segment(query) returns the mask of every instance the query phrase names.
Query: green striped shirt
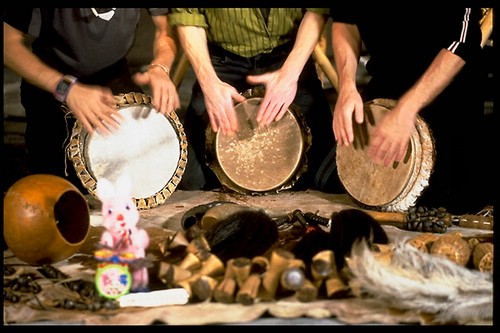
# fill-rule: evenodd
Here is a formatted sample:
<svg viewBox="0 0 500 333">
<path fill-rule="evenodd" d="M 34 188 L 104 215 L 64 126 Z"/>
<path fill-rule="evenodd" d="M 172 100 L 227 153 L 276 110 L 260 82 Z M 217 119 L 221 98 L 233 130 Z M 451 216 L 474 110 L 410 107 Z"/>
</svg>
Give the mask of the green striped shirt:
<svg viewBox="0 0 500 333">
<path fill-rule="evenodd" d="M 244 57 L 252 57 L 262 53 L 270 53 L 272 49 L 295 39 L 300 24 L 306 10 L 310 10 L 325 15 L 329 14 L 329 9 L 325 8 L 271 8 L 267 25 L 259 8 L 171 8 L 169 15 L 169 23 L 173 26 L 196 26 L 205 28 L 208 41 L 214 43 L 231 52 Z"/>
</svg>

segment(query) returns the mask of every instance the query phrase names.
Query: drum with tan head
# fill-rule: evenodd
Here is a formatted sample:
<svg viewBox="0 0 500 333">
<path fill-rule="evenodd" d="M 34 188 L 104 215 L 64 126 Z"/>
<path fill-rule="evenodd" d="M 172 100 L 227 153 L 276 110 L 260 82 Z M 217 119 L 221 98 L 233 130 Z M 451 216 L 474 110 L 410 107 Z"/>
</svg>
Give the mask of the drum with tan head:
<svg viewBox="0 0 500 333">
<path fill-rule="evenodd" d="M 435 149 L 432 133 L 423 119 L 417 116 L 415 128 L 411 136 L 407 153 L 403 161 L 389 166 L 378 165 L 373 163 L 367 153 L 371 135 L 374 129 L 380 121 L 394 106 L 396 101 L 387 99 L 375 99 L 364 104 L 365 120 L 362 124 L 353 123 L 355 138 L 353 143 L 349 146 L 338 145 L 337 150 L 337 165 L 339 177 L 348 194 L 360 204 L 369 208 L 385 211 L 404 211 L 413 206 L 422 192 L 428 185 L 429 179 L 434 167 Z"/>
<path fill-rule="evenodd" d="M 90 134 L 79 121 L 75 123 L 67 150 L 68 155 L 74 166 L 77 174 L 86 189 L 95 196 L 97 182 L 103 177 L 113 182 L 122 174 L 128 174 L 133 180 L 133 195 L 138 209 L 147 209 L 160 205 L 166 201 L 174 191 L 182 178 L 187 162 L 187 139 L 182 125 L 175 112 L 165 115 L 158 112 L 151 106 L 151 96 L 139 93 L 129 93 L 115 96 L 118 111 L 123 117 L 120 127 L 110 135 Z"/>
<path fill-rule="evenodd" d="M 290 106 L 282 119 L 265 128 L 259 128 L 256 119 L 257 112 L 264 95 L 263 89 L 255 88 L 242 94 L 248 99 L 235 106 L 239 124 L 239 131 L 233 136 L 227 136 L 214 132 L 209 125 L 206 131 L 206 150 L 207 162 L 225 188 L 241 194 L 256 194 L 276 193 L 291 188 L 307 168 L 307 162 L 306 153 L 309 149 L 312 141 L 311 133 L 302 116 L 296 110 L 294 105 Z"/>
</svg>

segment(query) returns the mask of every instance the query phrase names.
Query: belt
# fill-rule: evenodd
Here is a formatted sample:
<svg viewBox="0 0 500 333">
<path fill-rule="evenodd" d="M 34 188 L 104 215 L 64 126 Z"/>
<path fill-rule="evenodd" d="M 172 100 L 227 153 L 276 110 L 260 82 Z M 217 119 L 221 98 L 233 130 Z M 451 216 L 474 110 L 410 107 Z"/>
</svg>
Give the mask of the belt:
<svg viewBox="0 0 500 333">
<path fill-rule="evenodd" d="M 227 50 L 220 46 L 216 44 L 212 43 L 208 43 L 208 48 L 211 55 L 221 57 L 228 57 L 235 60 L 240 60 L 257 61 L 267 57 L 272 56 L 278 55 L 282 53 L 286 55 L 293 49 L 294 41 L 290 41 L 274 48 L 268 53 L 260 53 L 255 56 L 249 57 L 244 57 Z"/>
</svg>

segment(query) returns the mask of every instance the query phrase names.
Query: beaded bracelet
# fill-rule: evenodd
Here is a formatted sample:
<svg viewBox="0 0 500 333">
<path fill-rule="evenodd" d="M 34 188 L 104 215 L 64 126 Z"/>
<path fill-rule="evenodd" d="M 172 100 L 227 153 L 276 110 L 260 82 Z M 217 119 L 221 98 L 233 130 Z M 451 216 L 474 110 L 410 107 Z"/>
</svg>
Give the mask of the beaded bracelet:
<svg viewBox="0 0 500 333">
<path fill-rule="evenodd" d="M 160 64 L 150 64 L 147 69 L 149 72 L 149 68 L 150 69 L 154 67 L 160 67 L 168 76 L 170 75 L 169 70 L 168 68 Z"/>
</svg>

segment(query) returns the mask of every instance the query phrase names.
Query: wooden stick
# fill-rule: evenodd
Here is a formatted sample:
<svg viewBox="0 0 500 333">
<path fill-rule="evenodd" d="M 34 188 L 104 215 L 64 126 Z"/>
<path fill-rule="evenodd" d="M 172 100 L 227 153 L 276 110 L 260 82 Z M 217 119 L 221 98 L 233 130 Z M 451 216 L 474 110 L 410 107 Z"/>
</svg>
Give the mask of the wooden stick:
<svg viewBox="0 0 500 333">
<path fill-rule="evenodd" d="M 210 254 L 207 260 L 206 260 L 202 262 L 202 266 L 199 271 L 200 272 L 196 272 L 200 275 L 204 275 L 212 277 L 220 276 L 224 274 L 225 272 L 225 268 L 224 264 L 216 255 L 212 254 Z"/>
<path fill-rule="evenodd" d="M 300 289 L 296 291 L 295 296 L 300 302 L 309 302 L 314 301 L 317 297 L 319 292 L 317 287 L 313 282 L 306 278 L 303 284 Z"/>
<path fill-rule="evenodd" d="M 177 89 L 179 88 L 184 78 L 186 72 L 190 64 L 188 59 L 186 55 L 183 50 L 179 47 L 179 52 L 180 54 L 177 62 L 172 74 L 171 79 Z"/>
<path fill-rule="evenodd" d="M 217 302 L 224 303 L 232 303 L 234 302 L 237 285 L 236 281 L 233 277 L 229 276 L 223 279 L 216 287 L 214 291 L 214 298 Z"/>
<path fill-rule="evenodd" d="M 325 284 L 326 296 L 328 298 L 341 298 L 346 296 L 350 291 L 350 290 L 349 286 L 345 284 L 341 278 L 340 279 L 339 275 L 335 275 L 325 280 Z"/>
<path fill-rule="evenodd" d="M 481 47 L 484 47 L 489 39 L 491 35 L 493 28 L 493 8 L 489 8 L 484 16 L 481 21 L 481 30 L 482 34 Z"/>
<path fill-rule="evenodd" d="M 202 263 L 199 257 L 192 253 L 187 253 L 184 257 L 182 261 L 178 264 L 179 267 L 185 270 L 194 271 L 202 267 Z"/>
<path fill-rule="evenodd" d="M 168 237 L 165 241 L 160 243 L 159 246 L 160 250 L 164 256 L 171 252 L 180 251 L 184 251 L 188 245 L 189 243 L 185 237 L 183 233 L 177 232 L 171 236 Z"/>
<path fill-rule="evenodd" d="M 215 278 L 208 276 L 202 275 L 195 280 L 191 284 L 191 289 L 194 297 L 199 301 L 209 301 L 212 297 L 215 289 L 219 282 Z"/>
<path fill-rule="evenodd" d="M 208 241 L 207 240 L 204 235 L 201 235 L 191 240 L 186 249 L 186 252 L 195 254 L 200 260 L 205 261 L 211 254 L 210 252 L 211 248 Z"/>
<path fill-rule="evenodd" d="M 255 257 L 251 259 L 252 263 L 251 268 L 251 273 L 256 273 L 261 274 L 265 273 L 268 269 L 270 264 L 269 259 L 263 256 L 255 256 Z"/>
<path fill-rule="evenodd" d="M 256 298 L 258 297 L 262 281 L 260 274 L 256 273 L 252 273 L 244 282 L 241 287 L 238 291 L 236 295 L 236 301 L 241 304 L 246 305 L 250 305 L 254 303 Z"/>
<path fill-rule="evenodd" d="M 335 69 L 326 55 L 321 48 L 320 44 L 317 44 L 313 52 L 313 57 L 321 69 L 332 85 L 337 92 L 338 90 L 338 75 Z"/>
<path fill-rule="evenodd" d="M 235 279 L 239 288 L 251 273 L 252 263 L 251 259 L 244 257 L 237 257 L 239 258 L 230 259 L 227 264 L 228 268 L 225 270 L 229 269 L 231 270 Z"/>
<path fill-rule="evenodd" d="M 160 280 L 164 283 L 169 286 L 174 285 L 179 281 L 189 278 L 192 274 L 192 272 L 175 265 L 165 262 L 161 262 L 160 264 L 158 276 Z"/>
<path fill-rule="evenodd" d="M 310 267 L 312 276 L 314 281 L 323 280 L 331 276 L 336 273 L 337 268 L 336 268 L 334 252 L 331 250 L 323 250 L 314 255 L 312 259 Z"/>
<path fill-rule="evenodd" d="M 264 276 L 262 281 L 263 289 L 263 293 L 262 298 L 267 301 L 270 301 L 274 299 L 277 289 L 279 285 L 281 274 L 287 267 L 290 261 L 295 258 L 292 252 L 279 248 L 272 252 L 270 262 L 269 268 Z"/>
<path fill-rule="evenodd" d="M 294 259 L 289 262 L 288 266 L 282 273 L 280 279 L 280 284 L 284 289 L 294 291 L 301 289 L 304 284 L 306 278 L 305 273 L 306 267 L 304 262 L 300 259 Z"/>
</svg>

